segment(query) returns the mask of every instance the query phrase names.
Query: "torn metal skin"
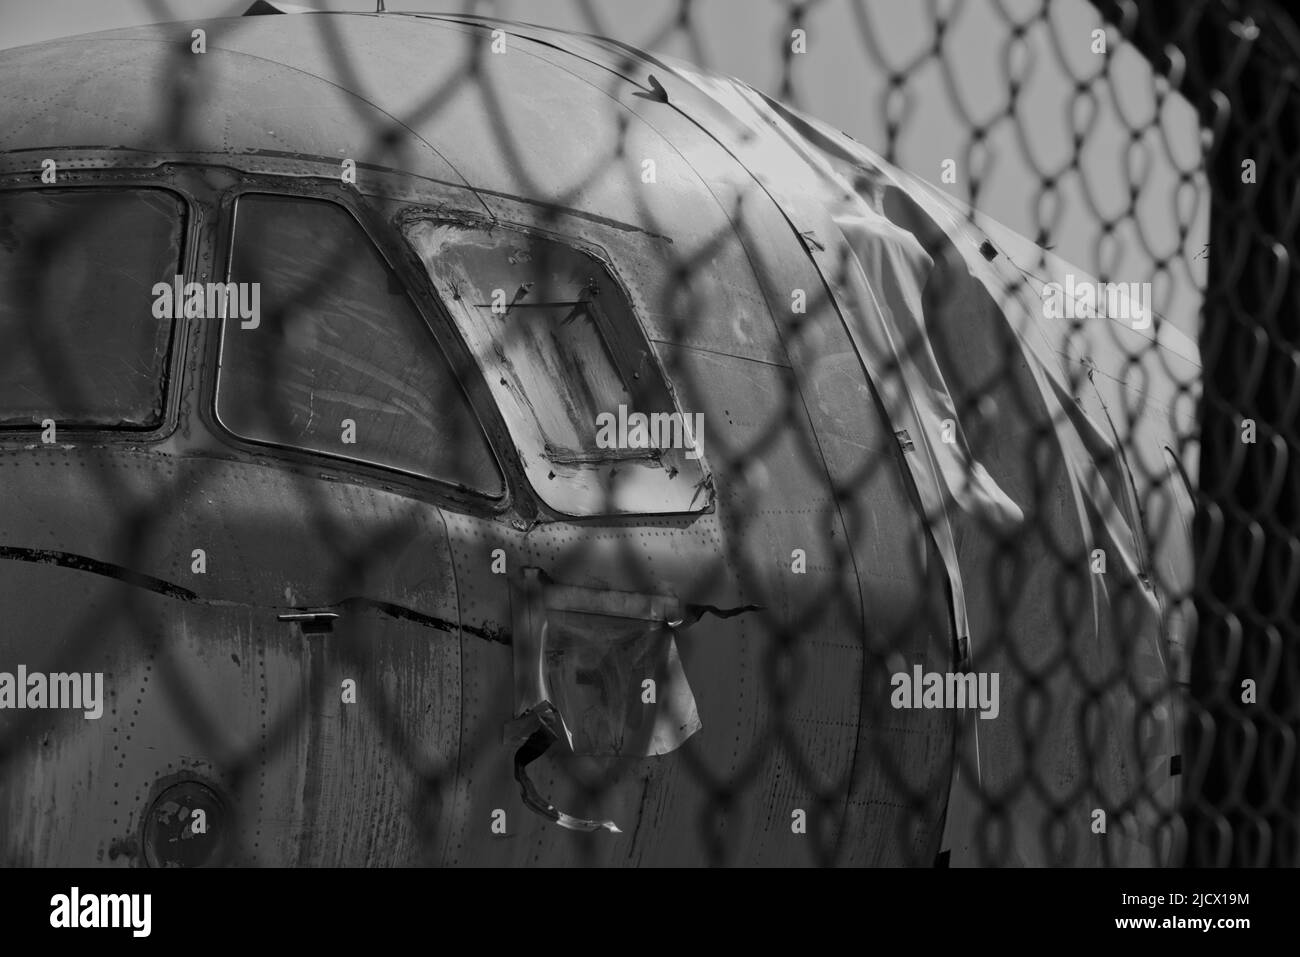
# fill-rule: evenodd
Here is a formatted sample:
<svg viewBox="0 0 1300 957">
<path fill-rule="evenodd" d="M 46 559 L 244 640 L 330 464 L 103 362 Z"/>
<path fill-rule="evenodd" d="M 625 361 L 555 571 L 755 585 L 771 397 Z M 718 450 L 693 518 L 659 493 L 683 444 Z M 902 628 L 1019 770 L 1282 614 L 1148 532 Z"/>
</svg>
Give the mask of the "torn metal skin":
<svg viewBox="0 0 1300 957">
<path fill-rule="evenodd" d="M 539 797 L 524 768 L 560 741 L 574 755 L 653 757 L 673 752 L 701 727 L 698 711 L 675 644 L 674 631 L 710 612 L 726 618 L 757 606 L 725 611 L 699 605 L 683 611 L 674 597 L 556 585 L 541 569 L 528 567 L 512 586 L 515 719 L 505 726 L 506 744 L 521 743 L 515 757 L 515 772 L 526 806 L 572 830 L 618 829 L 613 822 L 589 822 L 564 814 Z"/>
</svg>

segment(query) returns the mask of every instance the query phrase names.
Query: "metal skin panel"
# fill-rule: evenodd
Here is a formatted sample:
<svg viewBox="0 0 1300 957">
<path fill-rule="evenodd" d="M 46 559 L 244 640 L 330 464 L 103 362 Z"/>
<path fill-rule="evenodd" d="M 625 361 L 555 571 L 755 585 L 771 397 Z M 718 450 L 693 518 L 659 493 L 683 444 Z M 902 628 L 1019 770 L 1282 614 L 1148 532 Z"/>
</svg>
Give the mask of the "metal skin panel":
<svg viewBox="0 0 1300 957">
<path fill-rule="evenodd" d="M 1091 382 L 1079 383 L 1080 400 L 1067 393 L 1054 397 L 1065 409 L 1045 402 L 1029 361 L 1007 362 L 1022 314 L 996 303 L 976 276 L 985 259 L 960 250 L 900 191 L 890 191 L 886 204 L 896 219 L 926 238 L 937 264 L 925 294 L 934 350 L 959 402 L 982 410 L 970 431 L 974 451 L 1008 495 L 1035 513 L 1009 559 L 999 558 L 997 540 L 962 513 L 955 516 L 973 633 L 985 636 L 981 665 L 1003 675 L 1004 708 L 1031 701 L 1030 675 L 1042 681 L 1045 689 L 1031 723 L 992 722 L 980 731 L 982 787 L 1009 792 L 1023 779 L 1035 784 L 1017 791 L 1009 810 L 1024 825 L 1008 835 L 1008 858 L 1024 866 L 1151 865 L 1165 853 L 1152 839 L 1156 819 L 1176 805 L 1178 778 L 1170 776 L 1170 758 L 1178 749 L 1167 686 L 1170 643 L 1156 603 L 1176 582 L 1154 575 L 1140 534 L 1141 519 L 1131 514 L 1130 474 L 1122 461 L 1108 464 L 1110 437 L 1095 433 L 1098 419 L 1086 420 L 1072 403 L 1088 410 Z M 1154 800 L 1138 802 L 1114 841 L 1104 849 L 1090 838 L 1086 815 L 1092 807 L 1132 802 L 1139 790 Z M 1086 509 L 1077 508 L 1064 464 L 1070 456 L 1091 458 L 1098 475 L 1085 492 Z M 1110 556 L 1106 574 L 1064 582 L 1061 569 L 1074 561 L 1085 565 L 1094 547 Z M 1122 682 L 1095 701 L 1086 700 L 1076 675 L 1080 672 L 1096 683 L 1123 673 L 1141 692 Z M 1076 812 L 1062 825 L 1055 809 L 1071 803 Z M 975 853 L 972 847 L 954 847 L 954 861 Z M 1108 507 L 1123 519 L 1106 518 Z"/>
<path fill-rule="evenodd" d="M 100 721 L 47 721 L 48 712 L 7 711 L 0 715 L 0 737 L 20 743 L 4 772 L 1 802 L 13 812 L 0 858 L 53 864 L 140 864 L 141 819 L 160 781 L 180 775 L 207 782 L 226 798 L 236 821 L 225 861 L 242 864 L 375 864 L 429 861 L 429 846 L 414 835 L 449 831 L 424 802 L 414 801 L 416 774 L 443 767 L 449 789 L 459 741 L 460 650 L 454 585 L 445 530 L 438 510 L 371 487 L 298 477 L 273 464 L 214 463 L 198 457 L 70 447 L 52 450 L 5 449 L 6 487 L 23 493 L 5 497 L 3 603 L 9 617 L 4 657 L 38 670 L 103 671 L 110 700 Z M 374 549 L 373 529 L 396 527 L 406 534 L 383 541 L 382 559 L 368 561 L 364 576 L 344 573 L 321 544 L 321 535 L 346 548 Z M 131 550 L 117 521 L 132 500 L 159 509 L 152 535 Z M 309 636 L 279 613 L 334 608 L 341 616 L 330 634 Z M 320 527 L 297 521 L 292 505 L 309 498 Z M 78 824 L 67 831 L 48 831 L 54 805 Z M 357 707 L 341 707 L 342 680 L 357 682 Z M 207 573 L 193 574 L 191 549 L 205 550 Z M 152 497 L 165 488 L 174 496 L 169 507 Z M 142 634 L 131 614 L 151 625 Z"/>
<path fill-rule="evenodd" d="M 6 122 L 0 136 L 0 150 L 11 153 L 65 146 L 94 146 L 150 153 L 185 152 L 243 153 L 262 152 L 280 155 L 362 159 L 376 131 L 394 122 L 388 114 L 365 98 L 273 60 L 216 49 L 200 56 L 189 53 L 190 24 L 170 24 L 139 31 L 120 31 L 48 42 L 4 51 L 0 59 L 6 93 Z M 463 185 L 463 180 L 428 144 L 413 137 L 403 145 L 402 161 L 416 174 Z M 178 75 L 191 75 L 196 72 L 198 92 L 175 120 Z M 215 40 L 218 31 L 205 24 Z M 73 61 L 76 69 L 60 68 Z"/>
</svg>

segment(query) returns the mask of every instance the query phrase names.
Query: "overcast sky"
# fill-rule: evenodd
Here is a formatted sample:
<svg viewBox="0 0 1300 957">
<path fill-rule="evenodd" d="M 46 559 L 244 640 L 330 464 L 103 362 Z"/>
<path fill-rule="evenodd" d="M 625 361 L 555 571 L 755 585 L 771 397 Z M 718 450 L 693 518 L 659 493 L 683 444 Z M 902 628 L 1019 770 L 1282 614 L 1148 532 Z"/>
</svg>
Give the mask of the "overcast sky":
<svg viewBox="0 0 1300 957">
<path fill-rule="evenodd" d="M 899 164 L 964 200 L 970 195 L 964 160 L 972 122 L 986 122 L 1007 112 L 1008 76 L 1013 67 L 1023 78 L 1015 117 L 996 124 L 985 139 L 990 152 L 977 203 L 984 212 L 1023 234 L 1035 236 L 1040 171 L 1054 171 L 1072 159 L 1071 113 L 1084 107 L 1073 100 L 1074 79 L 1097 71 L 1100 59 L 1089 49 L 1101 19 L 1085 0 L 1052 0 L 1050 23 L 1035 22 L 1018 49 L 1009 48 L 1010 25 L 1000 8 L 1019 18 L 1032 16 L 1039 3 L 983 0 L 936 4 L 907 0 L 819 0 L 806 12 L 807 52 L 790 58 L 794 103 L 883 153 L 886 145 L 885 102 L 888 75 L 923 57 L 922 67 L 909 73 L 907 112 L 895 151 Z M 1079 174 L 1061 178 L 1062 220 L 1051 238 L 1057 254 L 1089 271 L 1129 282 L 1155 279 L 1155 306 L 1193 336 L 1206 260 L 1200 253 L 1208 231 L 1208 201 L 1202 200 L 1182 262 L 1165 280 L 1151 276 L 1151 258 L 1130 222 L 1099 262 L 1097 216 L 1085 199 L 1083 185 L 1104 216 L 1117 216 L 1129 205 L 1125 169 L 1148 168 L 1136 211 L 1148 243 L 1162 256 L 1178 250 L 1175 211 L 1177 169 L 1199 166 L 1199 136 L 1193 110 L 1171 94 L 1157 112 L 1155 79 L 1145 61 L 1131 48 L 1116 44 L 1109 85 L 1098 85 L 1097 120 L 1079 158 Z M 564 28 L 595 32 L 736 76 L 773 95 L 782 93 L 783 52 L 790 42 L 789 5 L 781 0 L 697 0 L 691 6 L 691 29 L 674 28 L 679 0 L 483 0 L 389 0 L 389 8 L 423 12 L 467 10 Z M 0 48 L 122 26 L 242 13 L 252 0 L 5 0 L 0 5 Z M 957 9 L 945 37 L 943 61 L 923 53 L 934 44 L 933 6 Z M 347 0 L 304 0 L 300 5 L 320 10 L 374 11 L 374 4 Z M 949 157 L 958 161 L 958 183 L 940 183 L 941 164 Z M 1136 150 L 1129 147 L 1126 122 L 1147 131 Z"/>
</svg>

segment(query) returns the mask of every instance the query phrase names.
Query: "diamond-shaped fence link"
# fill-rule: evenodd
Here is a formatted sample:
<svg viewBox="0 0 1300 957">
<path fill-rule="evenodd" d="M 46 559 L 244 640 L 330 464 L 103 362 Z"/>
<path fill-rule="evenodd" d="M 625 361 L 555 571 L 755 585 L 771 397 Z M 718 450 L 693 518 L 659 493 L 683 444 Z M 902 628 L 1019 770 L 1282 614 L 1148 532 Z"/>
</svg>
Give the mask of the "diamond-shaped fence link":
<svg viewBox="0 0 1300 957">
<path fill-rule="evenodd" d="M 547 9 L 576 34 L 493 19 L 491 13 L 282 16 L 187 22 L 158 0 L 148 28 L 0 54 L 11 121 L 0 168 L 0 468 L 5 478 L 0 570 L 8 624 L 0 646 L 0 860 L 6 863 L 1217 865 L 1300 861 L 1297 729 L 1296 262 L 1299 32 L 1282 7 L 1269 3 L 773 1 L 744 24 L 734 4 L 674 3 L 645 34 L 628 35 L 621 6 L 580 1 Z M 17 680 L 19 670 L 104 675 L 104 717 L 75 721 Z M 261 311 L 185 312 L 185 282 L 257 285 Z M 772 70 L 764 91 L 708 73 L 733 46 Z M 151 94 L 105 114 L 95 86 Z M 176 273 L 175 314 L 158 315 L 155 281 Z M 660 414 L 664 433 L 638 443 L 630 413 Z M 853 119 L 856 139 L 816 119 L 823 107 Z"/>
</svg>

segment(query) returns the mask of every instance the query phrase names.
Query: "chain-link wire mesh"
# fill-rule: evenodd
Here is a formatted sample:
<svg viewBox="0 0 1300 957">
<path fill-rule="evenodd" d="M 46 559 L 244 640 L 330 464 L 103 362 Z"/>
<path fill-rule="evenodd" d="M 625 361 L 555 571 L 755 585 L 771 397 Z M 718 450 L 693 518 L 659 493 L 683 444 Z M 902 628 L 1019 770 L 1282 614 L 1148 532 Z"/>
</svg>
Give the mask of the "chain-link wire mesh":
<svg viewBox="0 0 1300 957">
<path fill-rule="evenodd" d="M 495 20 L 485 14 L 263 17 L 176 24 L 180 9 L 149 3 L 156 27 L 3 55 L 11 125 L 0 183 L 3 289 L 5 635 L 0 672 L 105 673 L 106 705 L 98 723 L 35 707 L 0 714 L 0 846 L 6 863 L 1075 864 L 1292 863 L 1296 861 L 1293 418 L 1296 30 L 1272 4 L 1016 3 L 771 3 L 769 37 L 746 54 L 778 68 L 771 96 L 711 77 L 720 15 L 684 0 L 633 45 Z M 154 282 L 256 283 L 262 312 L 221 311 L 159 317 Z M 623 409 L 701 416 L 677 443 L 599 440 Z M 831 87 L 861 111 L 862 144 L 812 119 Z M 618 8 L 575 0 L 560 21 L 596 36 L 617 35 Z M 152 93 L 105 113 L 95 86 Z M 939 691 L 971 690 L 963 708 Z"/>
</svg>

